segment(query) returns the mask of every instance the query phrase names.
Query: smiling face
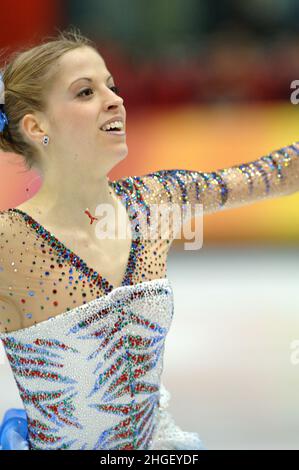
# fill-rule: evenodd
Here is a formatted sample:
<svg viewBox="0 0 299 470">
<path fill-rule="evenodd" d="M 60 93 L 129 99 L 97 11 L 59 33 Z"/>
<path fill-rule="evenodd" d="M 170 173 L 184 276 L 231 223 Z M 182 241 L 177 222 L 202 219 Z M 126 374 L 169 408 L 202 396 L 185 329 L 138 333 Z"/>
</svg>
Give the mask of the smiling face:
<svg viewBox="0 0 299 470">
<path fill-rule="evenodd" d="M 101 126 L 108 120 L 115 117 L 118 122 L 121 116 L 123 123 L 123 130 L 125 130 L 126 112 L 122 98 L 115 93 L 115 83 L 103 59 L 95 49 L 85 46 L 66 52 L 57 62 L 53 68 L 55 78 L 49 92 L 46 97 L 47 101 L 46 121 L 43 122 L 43 127 L 50 138 L 50 144 L 45 151 L 62 158 L 68 158 L 70 163 L 75 163 L 82 158 L 87 165 L 100 163 L 101 173 L 107 173 L 122 159 L 128 154 L 128 148 L 126 142 L 126 134 L 118 135 L 100 130 Z"/>
</svg>

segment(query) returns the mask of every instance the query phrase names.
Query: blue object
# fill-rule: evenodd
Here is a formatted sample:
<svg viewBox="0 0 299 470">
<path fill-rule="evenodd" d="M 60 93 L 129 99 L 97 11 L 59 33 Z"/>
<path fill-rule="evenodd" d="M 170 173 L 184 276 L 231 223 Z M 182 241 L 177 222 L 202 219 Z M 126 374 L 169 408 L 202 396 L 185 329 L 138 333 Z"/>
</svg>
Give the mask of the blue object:
<svg viewBox="0 0 299 470">
<path fill-rule="evenodd" d="M 0 131 L 1 133 L 8 124 L 8 119 L 6 114 L 4 110 L 4 103 L 0 103 Z M 3 78 L 1 72 L 0 75 L 0 98 L 3 99 L 4 99 L 4 83 Z M 3 97 L 1 96 L 3 93 Z"/>
<path fill-rule="evenodd" d="M 2 423 L 0 427 L 0 450 L 29 450 L 27 417 L 24 409 L 11 408 L 7 410 L 3 418 Z"/>
<path fill-rule="evenodd" d="M 3 105 L 0 105 L 1 106 L 0 113 L 0 131 L 1 133 L 4 129 L 7 124 L 8 126 L 8 119 L 6 113 L 4 112 Z"/>
</svg>

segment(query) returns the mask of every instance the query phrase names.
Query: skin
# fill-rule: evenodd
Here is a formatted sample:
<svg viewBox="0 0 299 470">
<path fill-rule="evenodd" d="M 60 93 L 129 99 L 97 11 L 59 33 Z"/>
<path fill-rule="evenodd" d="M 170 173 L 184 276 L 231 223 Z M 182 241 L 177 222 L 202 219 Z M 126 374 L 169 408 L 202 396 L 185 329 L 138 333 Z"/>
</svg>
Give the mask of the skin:
<svg viewBox="0 0 299 470">
<path fill-rule="evenodd" d="M 126 157 L 128 151 L 126 136 L 113 136 L 99 130 L 102 124 L 115 115 L 122 115 L 125 127 L 126 113 L 122 98 L 109 88 L 115 85 L 112 77 L 107 80 L 110 74 L 103 59 L 96 50 L 88 46 L 84 46 L 64 54 L 54 66 L 55 79 L 47 96 L 47 109 L 45 113 L 26 114 L 21 121 L 21 130 L 26 138 L 37 148 L 38 163 L 34 168 L 40 173 L 43 183 L 39 191 L 29 200 L 17 207 L 28 213 L 47 228 L 59 228 L 60 233 L 76 233 L 76 238 L 93 241 L 97 239 L 94 226 L 84 212 L 87 207 L 93 216 L 97 206 L 102 203 L 111 204 L 115 210 L 124 210 L 123 205 L 114 193 L 109 191 L 107 175 L 111 169 Z M 92 77 L 93 83 L 80 79 L 69 87 L 71 83 L 79 77 Z M 49 144 L 44 146 L 42 141 L 44 134 L 50 137 Z M 83 90 L 82 96 L 76 96 Z"/>
</svg>

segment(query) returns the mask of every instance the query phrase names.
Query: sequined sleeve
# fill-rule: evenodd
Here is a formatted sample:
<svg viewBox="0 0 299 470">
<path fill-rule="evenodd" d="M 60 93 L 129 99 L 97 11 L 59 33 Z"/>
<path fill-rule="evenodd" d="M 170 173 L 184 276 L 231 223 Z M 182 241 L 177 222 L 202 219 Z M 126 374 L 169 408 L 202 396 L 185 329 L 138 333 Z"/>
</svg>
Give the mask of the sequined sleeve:
<svg viewBox="0 0 299 470">
<path fill-rule="evenodd" d="M 139 182 L 145 188 L 144 192 L 152 193 L 151 201 L 158 203 L 176 203 L 181 206 L 189 205 L 191 217 L 195 215 L 195 206 L 202 204 L 203 213 L 209 213 L 249 204 L 263 199 L 276 197 L 291 194 L 299 190 L 299 143 L 295 143 L 287 147 L 272 152 L 253 161 L 209 172 L 204 172 L 192 170 L 178 169 L 161 170 L 139 177 Z"/>
</svg>

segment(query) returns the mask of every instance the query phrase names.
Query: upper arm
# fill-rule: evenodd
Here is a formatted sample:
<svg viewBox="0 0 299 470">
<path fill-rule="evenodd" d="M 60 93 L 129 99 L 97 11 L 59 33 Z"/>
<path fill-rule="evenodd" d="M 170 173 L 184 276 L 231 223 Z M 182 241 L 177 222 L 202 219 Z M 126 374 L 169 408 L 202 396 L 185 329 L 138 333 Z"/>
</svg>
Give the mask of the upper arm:
<svg viewBox="0 0 299 470">
<path fill-rule="evenodd" d="M 0 332 L 3 333 L 16 330 L 22 327 L 22 318 L 19 306 L 18 306 L 16 294 L 18 283 L 16 283 L 19 274 L 15 257 L 17 253 L 16 238 L 13 236 L 14 232 L 9 217 L 1 213 L 0 218 Z"/>
<path fill-rule="evenodd" d="M 8 295 L 0 296 L 0 333 L 5 333 L 16 330 L 20 329 L 22 326 L 21 318 L 21 314 L 19 310 L 13 300 L 8 297 Z M 3 290 L 1 285 L 1 292 Z M 5 285 L 4 288 L 5 291 Z"/>
</svg>

